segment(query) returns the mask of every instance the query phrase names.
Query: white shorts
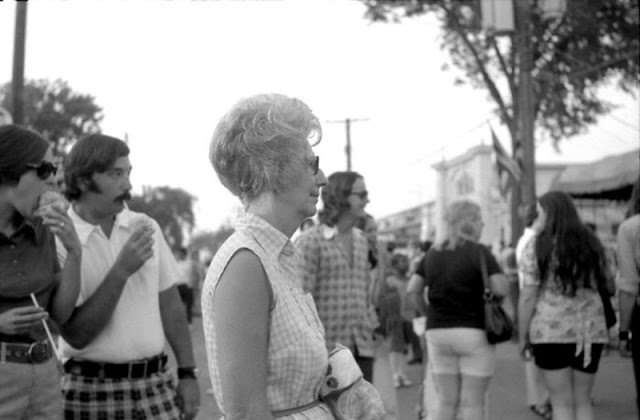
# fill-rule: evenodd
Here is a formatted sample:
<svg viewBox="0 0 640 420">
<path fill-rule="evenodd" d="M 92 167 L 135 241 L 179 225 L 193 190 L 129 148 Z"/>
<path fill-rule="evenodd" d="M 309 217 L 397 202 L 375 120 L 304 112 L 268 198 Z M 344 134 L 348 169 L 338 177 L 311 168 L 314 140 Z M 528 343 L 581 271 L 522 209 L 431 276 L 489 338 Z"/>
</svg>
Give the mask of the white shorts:
<svg viewBox="0 0 640 420">
<path fill-rule="evenodd" d="M 492 376 L 495 370 L 496 350 L 495 346 L 488 343 L 485 330 L 472 328 L 439 328 L 427 330 L 426 334 L 430 366 L 435 374 L 462 374 L 471 376 L 484 377 Z"/>
</svg>

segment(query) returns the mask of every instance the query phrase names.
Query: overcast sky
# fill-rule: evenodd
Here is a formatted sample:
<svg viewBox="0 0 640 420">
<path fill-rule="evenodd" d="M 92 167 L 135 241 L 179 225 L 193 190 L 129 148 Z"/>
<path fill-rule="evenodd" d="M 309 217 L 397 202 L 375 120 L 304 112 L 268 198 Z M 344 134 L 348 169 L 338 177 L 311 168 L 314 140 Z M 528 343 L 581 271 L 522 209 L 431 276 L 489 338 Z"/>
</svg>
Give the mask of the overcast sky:
<svg viewBox="0 0 640 420">
<path fill-rule="evenodd" d="M 196 196 L 197 229 L 213 229 L 226 221 L 240 203 L 221 186 L 207 160 L 208 143 L 218 118 L 238 99 L 255 93 L 278 92 L 295 96 L 306 102 L 323 121 L 324 138 L 315 151 L 321 158 L 321 167 L 327 174 L 346 169 L 344 124 L 327 122 L 348 118 L 366 120 L 352 124 L 353 169 L 365 176 L 371 199 L 368 211 L 379 218 L 435 197 L 435 177 L 431 165 L 490 139 L 486 121 L 491 120 L 506 148 L 511 149 L 506 131 L 498 125 L 485 91 L 452 84 L 459 72 L 440 69 L 449 57 L 440 50 L 438 22 L 427 16 L 400 24 L 370 24 L 364 17 L 364 5 L 354 0 L 265 0 L 261 1 L 143 0 L 49 0 L 29 2 L 25 76 L 29 78 L 65 79 L 77 92 L 93 94 L 104 111 L 103 132 L 123 138 L 128 133 L 133 167 L 132 181 L 137 192 L 145 185 L 167 185 L 185 189 Z M 538 162 L 584 162 L 640 146 L 638 92 L 634 99 L 607 88 L 602 94 L 620 106 L 586 134 L 561 143 L 561 154 L 554 151 L 548 140 L 540 140 L 536 150 Z M 11 79 L 15 1 L 0 2 L 0 83 Z"/>
</svg>

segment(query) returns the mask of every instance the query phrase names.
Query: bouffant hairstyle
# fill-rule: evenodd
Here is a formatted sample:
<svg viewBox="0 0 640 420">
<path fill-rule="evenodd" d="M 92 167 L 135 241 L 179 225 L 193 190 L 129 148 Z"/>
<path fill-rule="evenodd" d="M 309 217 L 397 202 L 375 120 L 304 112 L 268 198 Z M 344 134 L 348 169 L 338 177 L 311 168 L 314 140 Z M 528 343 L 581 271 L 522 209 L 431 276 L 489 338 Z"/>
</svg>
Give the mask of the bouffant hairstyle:
<svg viewBox="0 0 640 420">
<path fill-rule="evenodd" d="M 0 126 L 0 185 L 12 185 L 18 182 L 21 176 L 29 170 L 28 164 L 36 164 L 40 163 L 51 144 L 37 133 L 33 131 L 17 125 L 10 124 L 8 125 Z"/>
<path fill-rule="evenodd" d="M 352 191 L 353 186 L 357 179 L 364 178 L 359 173 L 351 171 L 345 171 L 343 172 L 335 172 L 328 177 L 328 183 L 322 188 L 321 195 L 323 203 L 323 208 L 318 215 L 320 222 L 329 226 L 333 226 L 340 218 L 345 213 L 350 209 L 350 205 L 348 199 Z"/>
<path fill-rule="evenodd" d="M 278 193 L 286 191 L 296 182 L 295 171 L 303 164 L 308 142 L 313 146 L 319 142 L 322 136 L 320 121 L 306 104 L 298 99 L 279 94 L 261 94 L 243 99 L 233 106 L 229 112 L 218 122 L 210 144 L 209 159 L 221 183 L 233 194 L 238 197 L 245 205 L 267 191 Z"/>
<path fill-rule="evenodd" d="M 117 138 L 99 134 L 93 134 L 79 140 L 72 148 L 65 161 L 65 170 L 64 174 L 66 187 L 65 192 L 65 196 L 70 200 L 76 200 L 81 197 L 82 192 L 80 186 L 82 182 L 88 182 L 91 186 L 91 177 L 96 173 L 104 173 L 114 165 L 118 158 L 129 156 L 129 148 L 125 142 Z"/>
</svg>

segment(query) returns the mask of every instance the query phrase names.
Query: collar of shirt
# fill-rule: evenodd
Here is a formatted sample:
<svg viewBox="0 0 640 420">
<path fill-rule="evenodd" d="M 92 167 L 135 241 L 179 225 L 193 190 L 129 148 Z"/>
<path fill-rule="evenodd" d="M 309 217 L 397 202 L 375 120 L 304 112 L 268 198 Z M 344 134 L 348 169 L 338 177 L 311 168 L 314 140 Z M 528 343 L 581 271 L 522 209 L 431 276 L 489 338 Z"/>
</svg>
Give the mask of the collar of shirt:
<svg viewBox="0 0 640 420">
<path fill-rule="evenodd" d="M 327 240 L 329 240 L 333 238 L 338 234 L 338 230 L 336 226 L 329 226 L 325 224 L 322 224 L 320 228 L 321 230 L 322 236 Z"/>
<path fill-rule="evenodd" d="M 236 229 L 248 231 L 256 240 L 260 246 L 264 248 L 267 253 L 285 257 L 289 257 L 294 255 L 296 250 L 291 241 L 287 236 L 262 218 L 249 212 L 244 212 L 239 218 L 236 224 Z"/>
<path fill-rule="evenodd" d="M 100 226 L 92 224 L 81 218 L 75 211 L 73 205 L 69 207 L 68 213 L 73 222 L 80 241 L 84 246 L 93 232 L 100 230 Z M 143 214 L 133 212 L 126 208 L 116 215 L 113 228 L 124 228 L 132 231 L 139 222 L 147 219 L 147 216 Z"/>
<path fill-rule="evenodd" d="M 31 239 L 36 244 L 40 244 L 44 227 L 41 219 L 37 218 L 24 218 L 19 214 L 14 215 L 14 224 L 17 228 L 12 236 L 7 238 L 4 234 L 0 233 L 0 239 L 4 242 L 15 242 L 14 237 L 17 241 L 18 237 L 22 235 Z"/>
</svg>

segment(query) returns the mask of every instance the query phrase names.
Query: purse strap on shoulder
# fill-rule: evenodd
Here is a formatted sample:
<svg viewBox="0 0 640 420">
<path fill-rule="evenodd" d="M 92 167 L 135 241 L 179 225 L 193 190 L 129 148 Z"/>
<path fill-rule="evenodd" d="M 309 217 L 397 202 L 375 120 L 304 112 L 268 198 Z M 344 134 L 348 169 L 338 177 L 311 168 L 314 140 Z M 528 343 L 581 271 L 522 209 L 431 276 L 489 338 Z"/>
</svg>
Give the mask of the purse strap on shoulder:
<svg viewBox="0 0 640 420">
<path fill-rule="evenodd" d="M 491 288 L 490 281 L 487 268 L 486 261 L 483 249 L 480 249 L 480 262 L 481 272 L 483 280 L 484 288 L 483 296 L 485 300 L 493 299 L 493 293 Z"/>
</svg>

